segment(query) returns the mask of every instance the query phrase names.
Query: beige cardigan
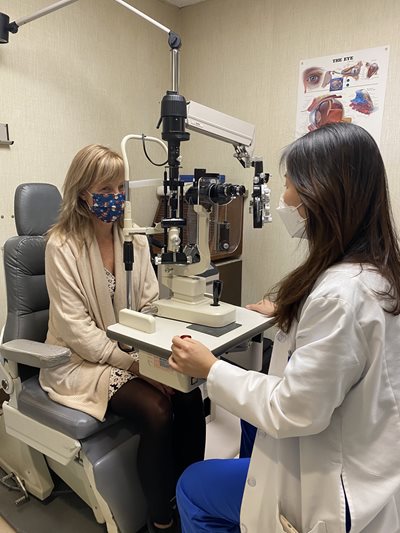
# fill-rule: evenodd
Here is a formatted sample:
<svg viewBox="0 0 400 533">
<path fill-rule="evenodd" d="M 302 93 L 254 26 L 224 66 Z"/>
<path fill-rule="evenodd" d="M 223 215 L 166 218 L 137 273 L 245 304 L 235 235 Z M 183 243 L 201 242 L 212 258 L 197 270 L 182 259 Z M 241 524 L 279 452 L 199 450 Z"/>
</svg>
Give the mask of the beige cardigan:
<svg viewBox="0 0 400 533">
<path fill-rule="evenodd" d="M 41 369 L 39 379 L 41 385 L 51 399 L 66 406 L 84 411 L 100 420 L 104 418 L 108 401 L 108 390 L 111 367 L 128 369 L 132 363 L 132 356 L 119 349 L 117 343 L 106 336 L 106 328 L 110 325 L 116 323 L 119 310 L 126 307 L 126 279 L 122 260 L 123 254 L 122 249 L 123 239 L 121 230 L 114 224 L 114 242 L 116 289 L 113 303 L 109 293 L 104 268 L 96 238 L 80 247 L 72 240 L 68 239 L 63 242 L 57 237 L 51 236 L 47 244 L 45 265 L 46 271 L 46 282 L 50 300 L 49 319 L 49 327 L 46 342 L 69 347 L 72 353 L 71 361 L 52 369 Z M 146 310 L 158 296 L 158 282 L 151 264 L 147 239 L 143 236 L 134 236 L 134 257 L 132 307 L 137 310 Z"/>
</svg>

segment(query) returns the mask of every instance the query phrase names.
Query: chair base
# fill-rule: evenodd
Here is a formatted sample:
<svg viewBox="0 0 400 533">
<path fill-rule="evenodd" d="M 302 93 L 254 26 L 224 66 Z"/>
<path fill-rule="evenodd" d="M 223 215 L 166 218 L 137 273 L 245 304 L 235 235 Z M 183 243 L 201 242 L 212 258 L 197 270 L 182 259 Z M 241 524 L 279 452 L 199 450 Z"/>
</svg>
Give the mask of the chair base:
<svg viewBox="0 0 400 533">
<path fill-rule="evenodd" d="M 5 427 L 3 412 L 0 410 L 0 466 L 7 474 L 14 473 L 23 480 L 26 490 L 40 500 L 46 499 L 52 492 L 54 485 L 50 473 L 43 455 L 23 442 L 7 434 Z"/>
<path fill-rule="evenodd" d="M 139 436 L 133 428 L 128 427 L 126 421 L 121 421 L 86 439 L 78 441 L 60 433 L 26 416 L 5 401 L 3 405 L 4 413 L 0 418 L 0 434 L 1 452 L 0 465 L 7 472 L 15 471 L 24 482 L 28 491 L 42 500 L 52 492 L 53 484 L 45 459 L 41 452 L 45 454 L 49 467 L 83 499 L 92 510 L 97 522 L 106 524 L 108 533 L 131 533 L 137 531 L 146 523 L 147 507 L 137 473 L 136 460 Z M 41 492 L 31 480 L 32 475 L 40 479 L 44 485 Z M 8 464 L 8 451 L 12 449 L 13 463 Z M 68 449 L 74 455 L 67 460 L 65 453 Z M 22 450 L 19 462 L 19 454 L 18 450 Z M 51 484 L 45 484 L 49 479 Z"/>
</svg>

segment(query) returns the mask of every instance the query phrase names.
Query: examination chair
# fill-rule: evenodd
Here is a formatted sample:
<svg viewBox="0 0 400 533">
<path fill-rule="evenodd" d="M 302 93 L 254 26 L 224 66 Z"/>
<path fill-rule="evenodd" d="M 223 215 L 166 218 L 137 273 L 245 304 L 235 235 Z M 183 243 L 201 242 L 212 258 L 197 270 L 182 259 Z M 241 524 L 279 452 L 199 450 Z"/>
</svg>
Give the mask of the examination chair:
<svg viewBox="0 0 400 533">
<path fill-rule="evenodd" d="M 49 469 L 63 479 L 92 509 L 98 523 L 106 523 L 108 532 L 134 533 L 146 523 L 147 510 L 136 468 L 136 459 L 139 436 L 129 422 L 109 412 L 101 423 L 91 416 L 53 402 L 38 384 L 38 368 L 55 366 L 69 359 L 71 353 L 66 348 L 44 344 L 47 331 L 49 301 L 45 283 L 45 233 L 56 220 L 61 198 L 58 188 L 50 184 L 32 183 L 20 185 L 16 190 L 14 203 L 16 224 L 18 236 L 8 239 L 4 246 L 4 262 L 7 297 L 7 317 L 0 349 L 0 384 L 10 399 L 3 403 L 0 413 L 0 467 L 8 473 L 13 473 L 29 493 L 42 500 L 50 495 L 54 486 Z"/>
</svg>

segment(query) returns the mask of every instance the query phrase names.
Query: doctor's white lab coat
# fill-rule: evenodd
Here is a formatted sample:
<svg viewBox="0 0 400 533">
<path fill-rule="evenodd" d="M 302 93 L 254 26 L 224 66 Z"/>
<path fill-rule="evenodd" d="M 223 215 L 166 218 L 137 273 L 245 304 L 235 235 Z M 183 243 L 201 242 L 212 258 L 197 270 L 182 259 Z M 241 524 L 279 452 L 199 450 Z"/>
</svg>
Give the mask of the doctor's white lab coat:
<svg viewBox="0 0 400 533">
<path fill-rule="evenodd" d="M 269 375 L 241 369 L 222 361 L 214 364 L 207 379 L 210 399 L 259 428 L 250 464 L 241 510 L 241 532 L 246 533 L 281 533 L 280 513 L 301 533 L 345 533 L 345 497 L 348 502 L 352 524 L 351 533 L 399 533 L 400 529 L 400 318 L 384 311 L 389 304 L 375 294 L 387 285 L 383 278 L 371 270 L 353 264 L 340 264 L 327 270 L 319 279 L 302 308 L 299 320 L 287 335 L 279 331 L 274 344 Z"/>
</svg>

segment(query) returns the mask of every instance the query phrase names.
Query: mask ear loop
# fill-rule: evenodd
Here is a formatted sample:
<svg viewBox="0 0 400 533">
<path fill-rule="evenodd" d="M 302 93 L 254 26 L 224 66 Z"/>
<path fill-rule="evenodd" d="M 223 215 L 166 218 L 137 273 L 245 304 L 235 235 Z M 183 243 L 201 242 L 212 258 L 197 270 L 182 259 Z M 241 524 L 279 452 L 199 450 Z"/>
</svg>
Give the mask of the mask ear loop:
<svg viewBox="0 0 400 533">
<path fill-rule="evenodd" d="M 88 203 L 87 202 L 86 198 L 83 197 L 84 194 L 88 194 L 92 197 L 93 197 L 92 193 L 91 193 L 87 190 L 83 193 L 82 191 L 78 197 L 78 201 L 81 201 L 83 205 L 87 208 L 90 213 L 91 213 L 91 209 Z"/>
<path fill-rule="evenodd" d="M 299 213 L 301 212 L 298 212 L 299 216 L 305 221 L 309 218 L 307 217 L 308 216 L 304 217 Z M 304 202 L 301 202 L 296 208 L 297 211 L 299 208 L 299 207 L 304 206 Z"/>
<path fill-rule="evenodd" d="M 281 197 L 285 207 L 288 207 L 293 209 L 297 209 L 303 205 L 305 204 L 302 202 L 297 206 L 291 206 L 287 205 L 285 201 L 284 201 L 282 196 L 283 196 L 283 193 L 282 195 Z"/>
</svg>

